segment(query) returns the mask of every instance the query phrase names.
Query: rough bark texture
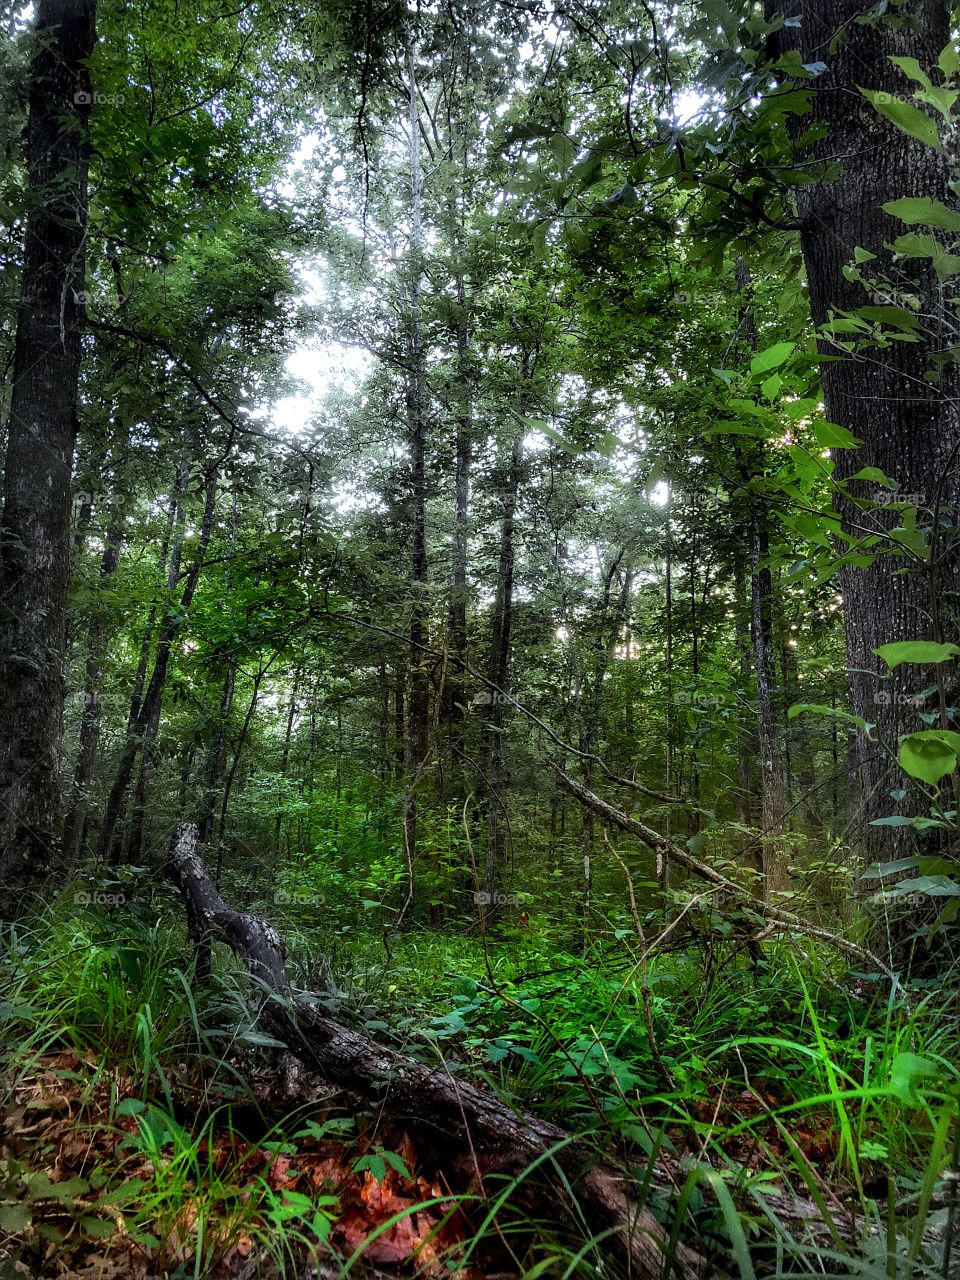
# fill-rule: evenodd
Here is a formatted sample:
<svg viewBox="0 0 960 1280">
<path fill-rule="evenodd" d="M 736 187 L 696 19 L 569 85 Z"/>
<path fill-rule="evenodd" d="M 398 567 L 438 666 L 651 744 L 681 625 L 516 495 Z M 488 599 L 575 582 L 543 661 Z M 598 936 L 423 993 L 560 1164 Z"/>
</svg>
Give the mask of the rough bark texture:
<svg viewBox="0 0 960 1280">
<path fill-rule="evenodd" d="M 422 178 L 420 160 L 421 128 L 414 56 L 408 53 L 409 90 L 411 261 L 409 312 L 407 326 L 407 365 L 406 410 L 410 461 L 411 509 L 410 531 L 411 559 L 411 595 L 405 761 L 406 782 L 403 801 L 403 840 L 408 873 L 408 894 L 398 922 L 403 921 L 414 903 L 417 844 L 417 794 L 428 754 L 429 688 L 423 650 L 427 637 L 429 617 L 426 529 L 426 393 L 423 339 L 421 329 L 421 309 L 423 236 L 422 219 Z"/>
<path fill-rule="evenodd" d="M 62 841 L 62 859 L 65 870 L 69 870 L 76 864 L 82 848 L 87 824 L 89 793 L 93 779 L 99 743 L 101 722 L 101 681 L 103 652 L 108 633 L 107 619 L 100 608 L 92 618 L 89 628 L 82 711 L 79 735 L 79 748 L 74 770 L 72 803 L 65 820 Z M 113 576 L 119 565 L 122 540 L 122 523 L 117 519 L 108 531 L 100 568 L 101 583 Z"/>
<path fill-rule="evenodd" d="M 495 894 L 506 859 L 507 831 L 503 816 L 503 789 L 506 783 L 506 761 L 504 749 L 504 694 L 509 691 L 515 557 L 514 542 L 514 522 L 523 456 L 523 436 L 519 433 L 513 441 L 502 499 L 503 511 L 501 522 L 498 566 L 487 676 L 497 692 L 488 689 L 483 718 L 487 760 L 487 777 L 486 781 L 488 832 L 483 887 L 485 896 L 484 911 L 489 921 L 496 916 Z"/>
<path fill-rule="evenodd" d="M 546 1178 L 556 1165 L 571 1182 L 583 1215 L 592 1231 L 612 1231 L 611 1243 L 637 1280 L 661 1280 L 665 1273 L 664 1232 L 652 1215 L 632 1202 L 624 1190 L 621 1174 L 597 1162 L 595 1154 L 583 1141 L 572 1141 L 565 1131 L 530 1114 L 517 1114 L 499 1099 L 442 1070 L 421 1064 L 334 1021 L 311 999 L 292 989 L 286 970 L 283 942 L 271 925 L 249 914 L 236 912 L 225 906 L 196 852 L 197 830 L 191 823 L 180 828 L 168 868 L 183 896 L 192 934 L 198 940 L 209 937 L 228 943 L 265 991 L 260 1016 L 263 1025 L 306 1064 L 320 1070 L 326 1079 L 370 1100 L 396 1118 L 415 1121 L 442 1133 L 449 1156 L 475 1156 L 489 1172 L 517 1174 L 556 1148 L 555 1154 L 540 1165 Z M 692 1277 L 703 1273 L 702 1261 L 691 1249 L 680 1247 L 671 1276 Z M 558 1177 L 539 1207 L 553 1215 L 566 1198 Z"/>
<path fill-rule="evenodd" d="M 217 490 L 217 479 L 215 473 L 207 475 L 205 505 L 194 557 L 187 575 L 177 609 L 167 610 L 158 638 L 152 673 L 144 695 L 131 721 L 108 798 L 98 841 L 97 856 L 104 859 L 109 855 L 125 797 L 139 751 L 150 735 L 150 728 L 159 718 L 172 648 L 197 587 L 207 546 L 212 532 Z M 171 570 L 168 581 L 175 584 L 179 575 Z"/>
<path fill-rule="evenodd" d="M 836 451 L 836 477 L 846 482 L 863 467 L 876 467 L 899 482 L 900 493 L 919 495 L 917 503 L 930 517 L 935 508 L 952 516 L 952 526 L 939 529 L 930 565 L 902 572 L 907 563 L 901 555 L 880 554 L 869 568 L 844 567 L 841 574 L 852 710 L 878 727 L 879 738 L 895 750 L 899 734 L 924 727 L 908 700 L 936 680 L 935 672 L 903 665 L 885 686 L 876 677 L 887 669 L 872 651 L 881 644 L 904 639 L 956 640 L 958 631 L 956 512 L 958 503 L 960 429 L 957 366 L 937 359 L 955 343 L 955 314 L 927 260 L 896 259 L 887 246 L 909 228 L 882 210 L 882 204 L 907 196 L 932 198 L 957 208 L 948 185 L 954 160 L 897 130 L 859 93 L 859 86 L 909 99 L 911 85 L 890 57 L 916 57 L 922 69 L 932 69 L 950 37 L 948 5 L 942 0 L 914 0 L 870 21 L 861 21 L 867 7 L 859 0 L 767 0 L 770 15 L 799 16 L 799 25 L 784 28 L 777 37 L 781 49 L 799 48 L 804 63 L 823 62 L 827 69 L 812 82 L 812 113 L 799 119 L 798 130 L 819 125 L 823 136 L 802 158 L 834 161 L 819 182 L 799 187 L 796 197 L 813 319 L 820 326 L 833 311 L 884 302 L 842 274 L 859 246 L 877 256 L 865 268 L 883 290 L 917 299 L 921 321 L 918 342 L 893 342 L 823 364 L 826 417 L 848 428 L 863 444 L 859 449 Z M 895 811 L 889 790 L 908 783 L 879 743 L 859 735 L 856 752 L 861 849 L 870 859 L 894 853 L 898 830 L 866 826 L 870 819 Z M 900 522 L 890 509 L 864 511 L 845 500 L 838 507 L 846 532 L 889 531 Z M 878 487 L 869 481 L 852 481 L 854 495 L 870 499 Z M 837 345 L 823 341 L 823 354 L 837 357 Z M 926 807 L 914 792 L 913 805 Z"/>
<path fill-rule="evenodd" d="M 75 437 L 85 263 L 90 82 L 85 66 L 95 43 L 94 0 L 38 0 L 34 30 L 38 42 L 30 73 L 27 161 L 30 200 L 15 345 L 11 408 L 5 472 L 0 569 L 0 873 L 5 909 L 17 909 L 58 860 L 59 832 L 58 800 L 62 718 L 71 472 Z"/>
</svg>

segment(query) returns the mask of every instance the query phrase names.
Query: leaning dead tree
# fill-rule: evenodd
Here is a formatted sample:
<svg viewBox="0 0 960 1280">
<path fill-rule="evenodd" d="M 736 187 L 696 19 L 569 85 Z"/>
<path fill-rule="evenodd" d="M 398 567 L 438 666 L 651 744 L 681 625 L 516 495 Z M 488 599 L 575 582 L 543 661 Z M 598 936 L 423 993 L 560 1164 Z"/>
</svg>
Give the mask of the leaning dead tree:
<svg viewBox="0 0 960 1280">
<path fill-rule="evenodd" d="M 353 1095 L 368 1100 L 394 1119 L 413 1121 L 442 1135 L 444 1150 L 473 1168 L 481 1185 L 490 1174 L 515 1176 L 534 1167 L 552 1185 L 542 1193 L 541 1206 L 551 1217 L 564 1202 L 572 1219 L 576 1210 L 565 1193 L 571 1187 L 583 1220 L 591 1231 L 606 1238 L 634 1280 L 662 1280 L 669 1275 L 687 1280 L 704 1275 L 704 1260 L 682 1244 L 668 1261 L 666 1232 L 649 1211 L 632 1200 L 621 1174 L 599 1160 L 588 1143 L 529 1113 L 517 1113 L 493 1094 L 485 1093 L 442 1068 L 427 1066 L 343 1025 L 326 1014 L 309 994 L 297 992 L 288 978 L 283 941 L 270 924 L 248 913 L 235 911 L 224 903 L 197 853 L 197 826 L 188 823 L 178 830 L 167 871 L 183 896 L 191 935 L 198 944 L 212 939 L 227 943 L 265 993 L 259 1015 L 262 1025 L 300 1060 Z"/>
</svg>

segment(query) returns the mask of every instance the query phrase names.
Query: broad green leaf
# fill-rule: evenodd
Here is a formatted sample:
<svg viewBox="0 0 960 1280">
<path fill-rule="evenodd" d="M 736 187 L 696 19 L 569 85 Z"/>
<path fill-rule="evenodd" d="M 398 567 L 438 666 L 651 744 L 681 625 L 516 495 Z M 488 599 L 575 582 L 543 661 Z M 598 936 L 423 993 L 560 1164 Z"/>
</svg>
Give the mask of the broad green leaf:
<svg viewBox="0 0 960 1280">
<path fill-rule="evenodd" d="M 902 132 L 935 149 L 942 149 L 936 123 L 912 104 L 885 92 L 866 89 L 858 86 L 859 90 L 882 116 L 887 119 Z"/>
<path fill-rule="evenodd" d="M 922 235 L 911 231 L 899 237 L 893 243 L 893 250 L 901 257 L 911 259 L 930 259 L 939 280 L 945 280 L 960 273 L 960 255 L 948 252 L 932 235 Z"/>
<path fill-rule="evenodd" d="M 767 373 L 781 366 L 789 357 L 795 348 L 796 343 L 788 342 L 779 342 L 759 353 L 752 358 L 750 368 L 751 373 L 755 375 Z"/>
<path fill-rule="evenodd" d="M 881 469 L 873 467 L 867 467 L 862 469 L 849 478 L 852 480 L 863 480 L 872 482 L 886 488 L 893 488 L 894 483 Z"/>
<path fill-rule="evenodd" d="M 917 893 L 932 897 L 953 897 L 960 896 L 960 885 L 957 881 L 946 875 L 923 876 L 901 881 L 886 888 L 884 892 L 887 897 L 901 897 L 908 894 Z"/>
<path fill-rule="evenodd" d="M 891 1066 L 891 1077 L 890 1086 L 895 1095 L 907 1102 L 918 1102 L 916 1088 L 918 1081 L 937 1075 L 937 1068 L 931 1060 L 911 1052 L 902 1052 L 896 1056 Z"/>
<path fill-rule="evenodd" d="M 814 425 L 814 435 L 819 445 L 824 448 L 834 448 L 845 449 L 857 447 L 861 442 L 847 429 L 838 424 L 827 422 L 821 422 Z"/>
<path fill-rule="evenodd" d="M 886 877 L 903 871 L 918 868 L 922 859 L 918 856 L 906 858 L 898 859 L 886 863 L 870 865 L 863 873 L 861 878 L 870 879 Z M 897 825 L 909 825 L 912 820 L 908 817 L 899 817 L 895 820 L 893 818 L 875 820 L 869 825 L 891 824 L 896 820 Z"/>
<path fill-rule="evenodd" d="M 960 645 L 919 640 L 888 643 L 875 649 L 874 653 L 882 659 L 891 670 L 904 663 L 931 664 L 940 664 L 960 655 Z"/>
<path fill-rule="evenodd" d="M 914 331 L 919 327 L 920 321 L 918 316 L 907 308 L 893 305 L 868 305 L 858 308 L 857 314 L 869 322 L 890 325 L 909 331 Z"/>
<path fill-rule="evenodd" d="M 24 1230 L 31 1224 L 31 1211 L 26 1204 L 6 1203 L 0 1205 L 0 1230 L 7 1234 L 16 1234 Z"/>
<path fill-rule="evenodd" d="M 938 55 L 938 66 L 946 78 L 950 78 L 960 73 L 960 47 L 951 40 Z"/>
<path fill-rule="evenodd" d="M 884 211 L 910 226 L 921 225 L 951 231 L 960 232 L 960 212 L 951 209 L 939 201 L 926 197 L 906 197 L 883 204 Z"/>
<path fill-rule="evenodd" d="M 893 56 L 889 60 L 900 68 L 909 78 L 921 84 L 928 89 L 932 88 L 932 83 L 929 77 L 922 69 L 916 58 Z"/>
<path fill-rule="evenodd" d="M 925 730 L 905 737 L 901 742 L 898 759 L 906 774 L 935 787 L 941 779 L 955 770 L 958 762 L 957 752 L 943 736 L 935 731 Z"/>
<path fill-rule="evenodd" d="M 788 708 L 787 716 L 790 721 L 800 714 L 808 713 L 821 715 L 842 720 L 862 729 L 867 729 L 867 722 L 862 718 L 825 704 L 794 704 Z"/>
</svg>

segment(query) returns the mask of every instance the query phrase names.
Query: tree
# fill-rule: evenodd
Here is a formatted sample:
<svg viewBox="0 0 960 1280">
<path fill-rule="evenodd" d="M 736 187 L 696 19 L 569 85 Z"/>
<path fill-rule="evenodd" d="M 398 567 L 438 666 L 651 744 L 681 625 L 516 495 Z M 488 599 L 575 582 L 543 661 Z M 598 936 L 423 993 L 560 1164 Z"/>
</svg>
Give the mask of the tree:
<svg viewBox="0 0 960 1280">
<path fill-rule="evenodd" d="M 59 785 L 71 502 L 71 471 L 77 427 L 77 396 L 83 327 L 89 151 L 87 127 L 93 101 L 87 64 L 95 42 L 95 0 L 38 0 L 33 33 L 36 46 L 30 70 L 27 157 L 29 195 L 4 480 L 0 579 L 0 878 L 5 904 L 15 905 L 55 867 L 59 845 Z"/>
<path fill-rule="evenodd" d="M 890 759 L 902 734 L 920 728 L 913 700 L 934 676 L 912 665 L 899 666 L 885 687 L 876 678 L 885 671 L 874 654 L 882 644 L 911 640 L 949 641 L 958 635 L 960 547 L 956 533 L 960 494 L 960 405 L 954 327 L 948 296 L 957 267 L 940 263 L 936 226 L 960 226 L 955 206 L 956 160 L 938 137 L 936 118 L 902 99 L 910 80 L 931 86 L 925 101 L 950 113 L 957 91 L 932 86 L 929 74 L 948 82 L 960 66 L 951 38 L 949 5 L 943 0 L 865 14 L 858 0 L 770 3 L 769 17 L 782 20 L 774 38 L 782 54 L 797 51 L 813 80 L 809 114 L 797 118 L 797 160 L 813 166 L 818 179 L 797 188 L 796 201 L 813 318 L 818 327 L 827 418 L 846 428 L 861 444 L 837 451 L 835 476 L 842 486 L 838 506 L 847 553 L 841 574 L 852 711 L 878 729 L 856 737 L 860 816 L 865 823 L 891 812 L 890 789 L 904 779 Z M 861 846 L 871 858 L 890 850 L 891 829 L 865 826 Z M 887 477 L 907 499 L 901 509 L 872 502 Z M 926 241 L 903 238 L 905 226 L 935 218 Z M 939 716 L 949 701 L 941 684 Z M 936 222 L 938 208 L 952 221 Z"/>
</svg>

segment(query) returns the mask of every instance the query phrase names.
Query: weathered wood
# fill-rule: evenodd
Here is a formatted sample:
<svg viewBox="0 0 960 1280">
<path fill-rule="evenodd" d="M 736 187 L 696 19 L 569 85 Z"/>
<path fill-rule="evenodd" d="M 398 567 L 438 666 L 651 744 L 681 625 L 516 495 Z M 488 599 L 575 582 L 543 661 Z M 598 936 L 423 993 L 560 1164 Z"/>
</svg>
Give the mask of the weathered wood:
<svg viewBox="0 0 960 1280">
<path fill-rule="evenodd" d="M 482 1091 L 442 1069 L 429 1067 L 334 1021 L 309 997 L 294 990 L 287 975 L 283 943 L 273 926 L 248 913 L 234 911 L 224 903 L 196 851 L 197 828 L 186 823 L 176 835 L 168 873 L 183 895 L 191 934 L 197 941 L 211 937 L 229 945 L 264 991 L 259 1017 L 265 1028 L 307 1064 L 318 1069 L 326 1079 L 376 1103 L 377 1108 L 400 1120 L 411 1120 L 441 1132 L 451 1159 L 468 1156 L 482 1166 L 483 1173 L 518 1175 L 538 1161 L 545 1179 L 558 1167 L 574 1189 L 582 1216 L 592 1232 L 607 1232 L 612 1247 L 637 1280 L 659 1280 L 667 1274 L 690 1280 L 704 1274 L 704 1262 L 691 1248 L 679 1247 L 671 1271 L 665 1272 L 665 1233 L 649 1211 L 631 1201 L 620 1174 L 600 1162 L 588 1143 L 529 1113 L 515 1113 L 499 1097 Z M 562 1186 L 554 1184 L 543 1207 L 552 1214 L 566 1199 Z"/>
</svg>

